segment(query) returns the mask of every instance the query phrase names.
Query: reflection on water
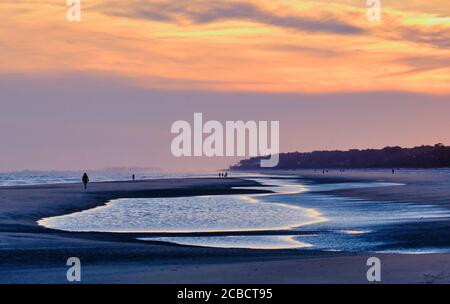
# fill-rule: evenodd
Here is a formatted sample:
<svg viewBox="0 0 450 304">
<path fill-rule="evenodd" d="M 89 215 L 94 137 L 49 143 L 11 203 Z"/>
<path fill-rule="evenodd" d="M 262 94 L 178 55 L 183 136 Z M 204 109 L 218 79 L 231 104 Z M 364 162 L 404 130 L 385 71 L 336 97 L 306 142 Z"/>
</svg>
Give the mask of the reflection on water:
<svg viewBox="0 0 450 304">
<path fill-rule="evenodd" d="M 353 235 L 362 234 L 368 233 L 371 231 L 357 230 L 342 230 L 341 232 L 345 234 Z"/>
<path fill-rule="evenodd" d="M 232 232 L 239 231 L 241 235 L 225 236 L 190 236 L 144 237 L 141 240 L 170 242 L 185 245 L 231 248 L 282 249 L 300 248 L 333 251 L 372 251 L 393 249 L 398 247 L 388 233 L 379 233 L 389 225 L 406 223 L 418 225 L 425 221 L 450 217 L 450 211 L 431 204 L 413 204 L 379 200 L 368 200 L 340 197 L 329 194 L 331 190 L 377 187 L 402 186 L 398 184 L 378 182 L 340 183 L 321 184 L 315 185 L 303 184 L 293 179 L 274 179 L 254 178 L 267 187 L 255 187 L 259 189 L 271 190 L 277 193 L 246 195 L 234 195 L 164 198 L 126 199 L 113 200 L 105 206 L 57 217 L 42 219 L 39 224 L 50 228 L 71 231 L 172 233 L 177 232 L 191 233 L 196 232 Z M 254 235 L 253 231 L 270 231 L 288 230 L 282 234 Z M 294 233 L 290 235 L 291 231 L 314 232 L 308 236 Z M 408 252 L 411 246 L 400 249 Z"/>
<path fill-rule="evenodd" d="M 325 220 L 319 213 L 311 208 L 304 208 L 287 204 L 262 202 L 258 199 L 268 194 L 244 195 L 207 196 L 167 198 L 123 199 L 114 200 L 104 206 L 67 215 L 43 219 L 37 223 L 49 228 L 70 231 L 122 232 L 165 232 L 169 233 L 182 232 L 220 232 L 243 231 L 282 230 L 320 222 Z M 300 193 L 304 188 L 299 185 L 281 185 L 275 189 L 284 193 Z"/>
<path fill-rule="evenodd" d="M 157 241 L 174 243 L 184 245 L 226 248 L 240 248 L 263 249 L 295 249 L 311 247 L 313 245 L 293 239 L 293 236 L 223 236 L 225 237 L 217 236 L 212 237 L 169 237 L 147 238 L 140 238 L 140 240 L 151 241 Z"/>
</svg>

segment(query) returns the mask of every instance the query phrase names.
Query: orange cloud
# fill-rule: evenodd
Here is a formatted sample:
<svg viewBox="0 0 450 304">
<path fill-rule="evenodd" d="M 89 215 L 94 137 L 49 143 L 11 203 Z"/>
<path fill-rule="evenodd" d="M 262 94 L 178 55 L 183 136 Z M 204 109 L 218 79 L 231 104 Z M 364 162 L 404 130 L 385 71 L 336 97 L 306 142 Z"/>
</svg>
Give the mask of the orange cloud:
<svg viewBox="0 0 450 304">
<path fill-rule="evenodd" d="M 382 2 L 382 22 L 376 23 L 367 22 L 365 1 L 347 0 L 330 2 L 314 1 L 253 1 L 249 0 L 231 1 L 177 1 L 173 0 L 141 1 L 82 0 L 82 22 L 69 23 L 65 18 L 67 8 L 63 0 L 41 1 L 1 1 L 0 8 L 3 25 L 0 29 L 0 57 L 0 73 L 48 74 L 74 72 L 117 74 L 129 78 L 138 85 L 171 90 L 186 89 L 232 91 L 288 92 L 320 92 L 398 90 L 434 93 L 450 93 L 450 30 L 450 24 L 445 17 L 450 11 L 442 0 L 443 9 L 439 10 L 428 1 L 411 1 L 387 5 Z"/>
</svg>

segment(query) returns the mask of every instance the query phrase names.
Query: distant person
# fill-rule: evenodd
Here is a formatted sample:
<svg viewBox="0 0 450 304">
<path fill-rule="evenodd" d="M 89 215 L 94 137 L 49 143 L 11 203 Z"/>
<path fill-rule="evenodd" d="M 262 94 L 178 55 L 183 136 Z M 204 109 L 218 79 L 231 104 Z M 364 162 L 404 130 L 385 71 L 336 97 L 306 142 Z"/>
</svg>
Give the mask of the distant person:
<svg viewBox="0 0 450 304">
<path fill-rule="evenodd" d="M 392 170 L 392 174 L 395 174 L 395 170 L 393 168 Z"/>
<path fill-rule="evenodd" d="M 227 178 L 228 176 L 227 172 L 226 174 L 225 172 L 224 177 Z"/>
<path fill-rule="evenodd" d="M 87 173 L 84 173 L 82 179 L 83 185 L 84 183 L 84 187 L 85 191 L 87 189 L 87 185 L 89 181 L 89 177 L 88 177 Z"/>
<path fill-rule="evenodd" d="M 132 180 L 135 181 L 135 174 L 132 175 Z"/>
</svg>

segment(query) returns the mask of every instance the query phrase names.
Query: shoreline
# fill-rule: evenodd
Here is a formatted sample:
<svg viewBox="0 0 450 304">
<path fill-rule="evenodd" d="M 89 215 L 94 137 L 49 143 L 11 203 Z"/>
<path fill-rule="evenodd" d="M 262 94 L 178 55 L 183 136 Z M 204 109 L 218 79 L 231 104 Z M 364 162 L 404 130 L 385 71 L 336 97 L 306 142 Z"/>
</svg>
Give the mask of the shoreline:
<svg viewBox="0 0 450 304">
<path fill-rule="evenodd" d="M 18 232 L 23 232 L 35 229 L 49 229 L 38 225 L 38 221 L 44 218 L 58 216 L 106 205 L 112 200 L 124 198 L 173 197 L 209 195 L 251 194 L 268 193 L 271 191 L 244 189 L 232 189 L 232 187 L 243 187 L 262 186 L 255 182 L 247 180 L 230 178 L 226 179 L 210 178 L 190 178 L 188 179 L 156 179 L 136 181 L 125 181 L 99 182 L 89 183 L 88 190 L 84 191 L 81 183 L 52 184 L 39 185 L 9 186 L 0 187 L 0 191 L 3 195 L 0 199 L 0 232 L 5 231 L 3 218 L 2 214 L 6 212 L 15 214 L 14 219 L 7 221 L 10 229 L 12 224 L 18 225 Z M 13 200 L 19 202 L 23 206 L 12 205 Z M 23 208 L 27 208 L 25 214 Z M 24 230 L 24 226 L 29 229 Z"/>
<path fill-rule="evenodd" d="M 91 183 L 87 192 L 82 191 L 82 184 L 65 184 L 34 186 L 18 186 L 0 187 L 0 262 L 0 283 L 65 283 L 66 259 L 72 256 L 78 256 L 83 263 L 84 283 L 91 283 L 351 283 L 365 283 L 366 258 L 374 255 L 381 257 L 387 271 L 384 282 L 414 283 L 439 282 L 450 282 L 450 254 L 417 254 L 330 252 L 313 250 L 271 249 L 230 249 L 207 247 L 194 247 L 154 241 L 141 241 L 133 238 L 138 235 L 130 234 L 79 232 L 64 232 L 38 226 L 36 221 L 42 218 L 75 212 L 102 205 L 112 199 L 127 197 L 155 197 L 262 193 L 248 189 L 231 189 L 231 187 L 261 186 L 255 182 L 239 178 L 234 179 L 204 178 L 191 179 L 187 178 L 124 182 Z M 366 195 L 370 189 L 358 189 L 357 195 Z M 323 182 L 323 178 L 312 178 L 310 182 Z M 282 231 L 277 234 L 297 234 L 293 231 Z M 306 177 L 298 175 L 299 180 Z"/>
</svg>

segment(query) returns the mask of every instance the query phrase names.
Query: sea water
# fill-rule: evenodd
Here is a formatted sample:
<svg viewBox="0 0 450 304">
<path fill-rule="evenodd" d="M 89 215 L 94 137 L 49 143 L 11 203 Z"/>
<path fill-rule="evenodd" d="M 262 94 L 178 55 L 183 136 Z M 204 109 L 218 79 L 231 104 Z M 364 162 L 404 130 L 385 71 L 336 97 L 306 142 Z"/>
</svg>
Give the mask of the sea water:
<svg viewBox="0 0 450 304">
<path fill-rule="evenodd" d="M 431 204 L 412 204 L 378 200 L 369 200 L 341 197 L 332 194 L 332 190 L 377 187 L 381 190 L 385 187 L 402 187 L 402 184 L 381 182 L 354 182 L 321 184 L 311 184 L 295 179 L 270 177 L 272 178 L 253 178 L 265 187 L 251 187 L 255 189 L 270 190 L 274 193 L 243 195 L 227 195 L 155 198 L 126 198 L 110 201 L 106 205 L 80 212 L 40 220 L 39 224 L 49 228 L 70 231 L 86 231 L 128 233 L 143 233 L 139 240 L 166 242 L 184 245 L 229 248 L 326 250 L 333 251 L 376 251 L 421 252 L 421 247 L 410 248 L 406 246 L 397 246 L 387 234 L 400 231 L 385 228 L 405 224 L 418 225 L 424 221 L 450 217 L 450 211 Z M 424 244 L 423 251 L 429 252 L 430 248 Z M 168 235 L 153 237 L 153 233 Z M 438 252 L 448 248 L 433 248 Z M 187 235 L 171 236 L 175 233 Z"/>
</svg>

